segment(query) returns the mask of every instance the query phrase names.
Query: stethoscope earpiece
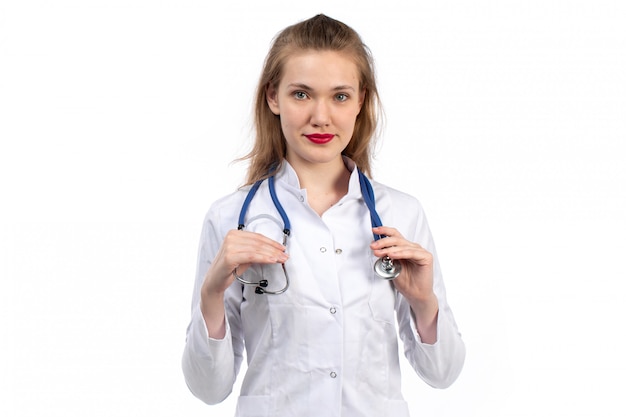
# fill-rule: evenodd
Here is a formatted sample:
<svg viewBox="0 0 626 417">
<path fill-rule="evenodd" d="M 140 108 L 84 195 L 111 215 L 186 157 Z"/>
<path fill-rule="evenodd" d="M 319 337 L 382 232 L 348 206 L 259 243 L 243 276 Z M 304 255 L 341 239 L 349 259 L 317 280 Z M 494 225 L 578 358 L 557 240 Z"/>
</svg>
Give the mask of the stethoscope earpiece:
<svg viewBox="0 0 626 417">
<path fill-rule="evenodd" d="M 380 258 L 375 262 L 374 267 L 374 271 L 382 278 L 388 280 L 392 280 L 398 277 L 400 273 L 402 268 L 399 263 L 394 264 L 393 260 L 387 256 L 385 256 Z"/>
</svg>

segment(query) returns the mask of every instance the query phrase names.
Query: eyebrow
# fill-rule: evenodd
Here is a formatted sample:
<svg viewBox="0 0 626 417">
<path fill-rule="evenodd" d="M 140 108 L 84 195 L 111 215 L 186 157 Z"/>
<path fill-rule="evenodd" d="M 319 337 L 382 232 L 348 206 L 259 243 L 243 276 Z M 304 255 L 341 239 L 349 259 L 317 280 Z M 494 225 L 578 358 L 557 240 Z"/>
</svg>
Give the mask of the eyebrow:
<svg viewBox="0 0 626 417">
<path fill-rule="evenodd" d="M 311 87 L 303 83 L 292 83 L 288 85 L 288 88 L 298 88 L 311 91 L 315 90 Z M 340 85 L 335 87 L 331 90 L 335 91 L 348 90 L 356 91 L 353 86 L 347 85 Z"/>
</svg>

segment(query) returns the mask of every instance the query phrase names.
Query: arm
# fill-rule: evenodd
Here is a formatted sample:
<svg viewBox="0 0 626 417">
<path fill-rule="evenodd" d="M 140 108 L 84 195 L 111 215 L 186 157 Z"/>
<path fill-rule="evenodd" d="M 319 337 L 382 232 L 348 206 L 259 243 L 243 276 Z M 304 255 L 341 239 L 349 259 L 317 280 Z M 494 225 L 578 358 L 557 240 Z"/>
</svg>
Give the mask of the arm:
<svg viewBox="0 0 626 417">
<path fill-rule="evenodd" d="M 207 404 L 215 404 L 224 400 L 231 393 L 242 359 L 242 344 L 238 342 L 238 338 L 231 333 L 231 325 L 227 324 L 224 338 L 220 340 L 209 338 L 203 317 L 198 307 L 192 314 L 192 318 L 187 331 L 187 337 L 182 362 L 183 373 L 188 387 L 193 394 Z"/>
<path fill-rule="evenodd" d="M 396 229 L 386 227 L 375 228 L 374 233 L 389 236 L 371 244 L 376 256 L 388 255 L 395 260 L 400 260 L 403 269 L 399 277 L 393 281 L 397 294 L 396 306 L 400 335 L 405 347 L 405 355 L 420 377 L 433 387 L 444 388 L 452 384 L 458 376 L 463 366 L 465 355 L 465 347 L 446 299 L 444 286 L 431 234 L 424 216 L 420 210 L 416 227 L 417 233 L 412 238 L 425 246 L 406 240 Z"/>
<path fill-rule="evenodd" d="M 451 385 L 458 377 L 463 367 L 465 356 L 465 346 L 457 327 L 453 314 L 447 302 L 445 288 L 439 270 L 439 266 L 435 257 L 434 291 L 438 306 L 438 310 L 434 320 L 435 342 L 431 343 L 423 338 L 419 315 L 402 294 L 398 292 L 396 298 L 396 308 L 400 337 L 403 342 L 405 355 L 412 367 L 425 382 L 436 388 L 445 388 Z"/>
<path fill-rule="evenodd" d="M 192 306 L 192 319 L 187 331 L 187 339 L 183 357 L 183 370 L 187 384 L 192 393 L 205 402 L 211 404 L 221 402 L 230 394 L 243 357 L 243 331 L 240 314 L 240 306 L 242 299 L 241 285 L 233 284 L 234 278 L 232 272 L 235 268 L 242 274 L 252 263 L 269 263 L 284 262 L 287 258 L 282 245 L 260 234 L 236 230 L 232 230 L 222 235 L 217 228 L 218 221 L 211 220 L 220 217 L 214 214 L 207 216 L 202 234 Z"/>
<path fill-rule="evenodd" d="M 378 235 L 384 235 L 385 237 L 372 243 L 374 254 L 379 257 L 388 256 L 392 259 L 401 263 L 402 269 L 399 276 L 392 281 L 395 287 L 404 297 L 409 304 L 415 321 L 415 329 L 419 333 L 422 343 L 434 344 L 437 340 L 437 319 L 439 308 L 438 300 L 433 288 L 434 279 L 433 275 L 434 263 L 434 256 L 420 245 L 406 240 L 398 230 L 388 227 L 375 227 L 372 231 Z"/>
<path fill-rule="evenodd" d="M 186 341 L 182 361 L 182 367 L 185 380 L 191 392 L 197 397 L 206 403 L 213 404 L 223 401 L 231 392 L 241 361 L 243 347 L 241 343 L 239 317 L 235 302 L 231 311 L 230 318 L 227 322 L 224 300 L 212 306 L 217 310 L 221 311 L 224 328 L 224 333 L 221 338 L 214 338 L 207 325 L 201 309 L 201 290 L 207 271 L 210 267 L 220 244 L 220 239 L 215 222 L 211 221 L 212 216 L 207 215 L 202 232 L 198 256 L 195 282 L 192 299 L 192 310 L 191 319 L 186 334 Z"/>
</svg>

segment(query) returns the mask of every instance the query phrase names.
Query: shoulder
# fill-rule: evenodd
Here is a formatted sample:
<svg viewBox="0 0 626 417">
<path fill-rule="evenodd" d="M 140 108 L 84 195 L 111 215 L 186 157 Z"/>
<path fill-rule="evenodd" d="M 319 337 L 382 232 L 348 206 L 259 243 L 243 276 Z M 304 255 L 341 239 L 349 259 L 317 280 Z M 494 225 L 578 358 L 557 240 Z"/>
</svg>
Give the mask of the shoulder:
<svg viewBox="0 0 626 417">
<path fill-rule="evenodd" d="M 400 206 L 406 209 L 410 209 L 423 211 L 422 205 L 416 197 L 403 191 L 397 189 L 386 185 L 372 179 L 372 185 L 374 190 L 377 207 L 380 201 L 384 203 L 387 199 L 389 203 L 395 206 Z"/>
<path fill-rule="evenodd" d="M 415 196 L 383 184 L 376 181 L 372 181 L 375 197 L 375 202 L 377 211 L 384 225 L 396 228 L 402 232 L 405 236 L 416 240 L 418 232 L 428 229 L 426 217 L 422 204 Z"/>
<path fill-rule="evenodd" d="M 244 201 L 250 187 L 246 186 L 216 200 L 211 204 L 204 218 L 204 227 L 220 231 L 220 234 L 225 234 L 226 231 L 237 227 L 238 223 L 238 218 Z"/>
<path fill-rule="evenodd" d="M 225 210 L 230 211 L 234 208 L 238 206 L 240 208 L 247 194 L 251 187 L 250 186 L 246 186 L 240 188 L 235 191 L 220 198 L 214 201 L 210 206 L 208 212 L 209 214 L 213 212 L 220 212 Z"/>
</svg>

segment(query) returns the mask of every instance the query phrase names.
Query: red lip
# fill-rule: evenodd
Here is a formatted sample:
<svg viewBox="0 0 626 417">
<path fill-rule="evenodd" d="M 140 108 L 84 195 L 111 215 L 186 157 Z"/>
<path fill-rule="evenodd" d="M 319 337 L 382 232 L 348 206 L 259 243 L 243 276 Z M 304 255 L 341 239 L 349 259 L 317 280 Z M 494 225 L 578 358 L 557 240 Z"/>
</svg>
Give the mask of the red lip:
<svg viewBox="0 0 626 417">
<path fill-rule="evenodd" d="M 333 134 L 308 134 L 310 135 L 305 135 L 308 139 L 314 143 L 318 144 L 322 144 L 327 143 L 333 139 L 335 135 Z"/>
</svg>

